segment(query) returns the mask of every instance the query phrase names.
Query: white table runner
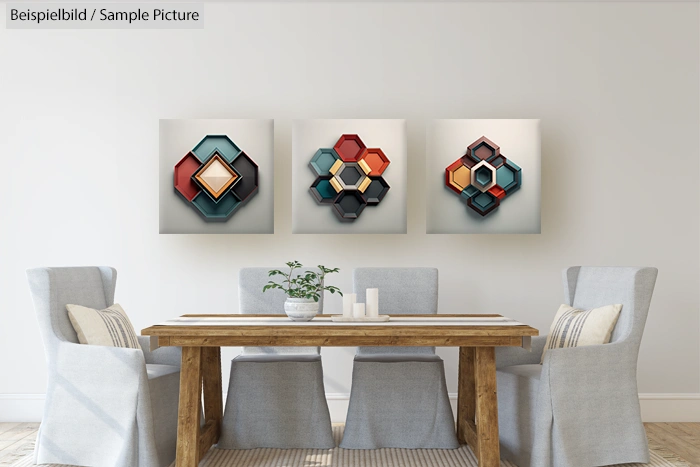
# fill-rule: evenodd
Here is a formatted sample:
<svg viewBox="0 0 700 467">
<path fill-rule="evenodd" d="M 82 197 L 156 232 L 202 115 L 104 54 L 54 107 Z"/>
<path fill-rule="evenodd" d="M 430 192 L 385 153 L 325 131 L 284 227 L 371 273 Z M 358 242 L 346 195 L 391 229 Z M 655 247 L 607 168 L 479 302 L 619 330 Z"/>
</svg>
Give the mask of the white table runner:
<svg viewBox="0 0 700 467">
<path fill-rule="evenodd" d="M 469 326 L 526 326 L 524 324 L 506 317 L 446 317 L 442 318 L 424 317 L 410 317 L 392 318 L 387 322 L 332 322 L 330 315 L 317 316 L 311 321 L 302 322 L 298 321 L 293 321 L 282 314 L 280 317 L 239 318 L 235 317 L 182 317 L 173 319 L 157 324 L 157 326 L 281 326 L 332 326 L 336 327 L 345 326 Z"/>
</svg>

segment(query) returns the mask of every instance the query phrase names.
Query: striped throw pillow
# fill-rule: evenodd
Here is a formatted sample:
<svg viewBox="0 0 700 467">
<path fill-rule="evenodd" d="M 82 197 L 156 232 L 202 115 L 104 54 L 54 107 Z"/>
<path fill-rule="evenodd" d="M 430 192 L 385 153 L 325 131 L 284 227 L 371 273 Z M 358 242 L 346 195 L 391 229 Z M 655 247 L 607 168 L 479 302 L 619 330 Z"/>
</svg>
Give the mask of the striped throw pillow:
<svg viewBox="0 0 700 467">
<path fill-rule="evenodd" d="M 609 343 L 614 328 L 622 308 L 622 304 L 615 304 L 587 310 L 578 309 L 570 306 L 562 304 L 559 309 L 550 328 L 542 356 L 541 363 L 543 362 L 547 350 L 559 348 L 604 344 Z"/>
<path fill-rule="evenodd" d="M 120 305 L 116 304 L 102 310 L 98 310 L 78 305 L 68 304 L 66 308 L 71 322 L 81 344 L 96 345 L 140 349 L 136 333 L 128 317 Z"/>
</svg>

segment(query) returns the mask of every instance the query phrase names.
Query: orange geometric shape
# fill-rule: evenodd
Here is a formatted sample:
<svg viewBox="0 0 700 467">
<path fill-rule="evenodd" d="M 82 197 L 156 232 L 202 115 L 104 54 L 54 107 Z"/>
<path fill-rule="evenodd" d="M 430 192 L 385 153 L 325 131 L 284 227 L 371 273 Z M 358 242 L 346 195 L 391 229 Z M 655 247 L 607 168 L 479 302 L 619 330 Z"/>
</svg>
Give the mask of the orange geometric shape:
<svg viewBox="0 0 700 467">
<path fill-rule="evenodd" d="M 461 160 L 458 160 L 446 168 L 446 176 L 445 181 L 446 185 L 454 191 L 459 194 L 470 184 L 471 178 L 471 174 L 470 169 L 463 164 Z"/>
<path fill-rule="evenodd" d="M 216 201 L 239 177 L 238 175 L 217 152 L 209 160 L 195 176 L 196 179 Z"/>
<path fill-rule="evenodd" d="M 499 199 L 503 199 L 506 195 L 506 194 L 505 190 L 498 185 L 495 185 L 489 189 L 488 192 Z"/>
<path fill-rule="evenodd" d="M 380 148 L 369 148 L 364 150 L 359 159 L 359 161 L 364 161 L 371 171 L 366 175 L 375 176 L 380 176 L 386 169 L 390 163 L 390 161 Z"/>
<path fill-rule="evenodd" d="M 357 134 L 343 134 L 335 145 L 334 148 L 342 160 L 346 162 L 356 162 L 366 147 Z"/>
</svg>

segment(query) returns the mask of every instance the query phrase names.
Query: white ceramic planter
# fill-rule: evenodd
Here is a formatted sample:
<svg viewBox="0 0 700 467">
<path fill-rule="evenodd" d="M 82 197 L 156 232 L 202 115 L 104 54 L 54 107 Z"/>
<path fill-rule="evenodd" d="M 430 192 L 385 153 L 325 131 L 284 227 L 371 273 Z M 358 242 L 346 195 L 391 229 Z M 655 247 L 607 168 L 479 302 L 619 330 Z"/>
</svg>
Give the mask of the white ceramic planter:
<svg viewBox="0 0 700 467">
<path fill-rule="evenodd" d="M 319 303 L 314 301 L 313 299 L 297 298 L 290 298 L 288 297 L 285 302 L 284 307 L 286 313 L 289 318 L 295 321 L 308 321 L 313 319 L 319 311 Z"/>
</svg>

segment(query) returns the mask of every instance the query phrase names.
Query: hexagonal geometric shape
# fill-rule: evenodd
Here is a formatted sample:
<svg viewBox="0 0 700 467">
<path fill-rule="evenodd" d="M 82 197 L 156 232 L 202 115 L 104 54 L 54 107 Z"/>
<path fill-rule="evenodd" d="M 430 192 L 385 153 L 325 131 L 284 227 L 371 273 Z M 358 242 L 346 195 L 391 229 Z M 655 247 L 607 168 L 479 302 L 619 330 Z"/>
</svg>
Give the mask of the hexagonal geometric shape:
<svg viewBox="0 0 700 467">
<path fill-rule="evenodd" d="M 243 202 L 247 201 L 251 197 L 257 192 L 259 183 L 258 180 L 258 166 L 245 152 L 241 151 L 234 161 L 231 164 L 232 168 L 240 175 L 239 181 L 234 184 L 231 190 L 236 197 Z"/>
<path fill-rule="evenodd" d="M 363 170 L 358 164 L 359 163 L 344 163 L 336 173 L 334 177 L 340 184 L 344 190 L 357 190 L 362 183 L 363 183 L 366 176 Z"/>
<path fill-rule="evenodd" d="M 481 161 L 471 169 L 471 184 L 483 192 L 487 191 L 496 184 L 496 169 L 486 161 Z"/>
<path fill-rule="evenodd" d="M 345 190 L 341 192 L 333 203 L 334 210 L 341 220 L 356 220 L 367 205 L 367 201 L 363 194 L 356 190 Z"/>
<path fill-rule="evenodd" d="M 211 198 L 216 203 L 227 193 L 231 187 L 241 179 L 240 174 L 227 163 L 217 150 L 214 151 L 199 171 L 191 177 Z"/>
<path fill-rule="evenodd" d="M 330 174 L 330 170 L 336 161 L 340 159 L 340 158 L 334 149 L 330 148 L 320 148 L 312 158 L 309 164 L 316 174 L 320 176 L 325 176 Z"/>
<path fill-rule="evenodd" d="M 373 206 L 379 204 L 386 195 L 390 188 L 390 187 L 383 177 L 369 177 L 368 179 L 370 182 L 366 188 L 363 192 L 363 194 L 367 202 L 367 205 Z"/>
<path fill-rule="evenodd" d="M 226 161 L 230 163 L 237 157 L 241 150 L 227 135 L 207 135 L 198 143 L 192 151 L 200 160 L 205 160 L 212 152 L 217 151 Z"/>
<path fill-rule="evenodd" d="M 333 203 L 338 196 L 338 193 L 331 184 L 332 175 L 321 176 L 316 179 L 309 189 L 319 204 L 328 204 Z"/>
<path fill-rule="evenodd" d="M 521 168 L 508 159 L 496 172 L 496 178 L 497 184 L 503 188 L 507 196 L 516 191 L 520 188 L 522 181 Z"/>
<path fill-rule="evenodd" d="M 446 168 L 445 179 L 445 184 L 454 191 L 459 194 L 469 185 L 471 180 L 470 169 L 463 164 L 461 160 L 458 160 Z"/>
<path fill-rule="evenodd" d="M 218 202 L 214 202 L 206 192 L 202 191 L 193 199 L 192 204 L 205 219 L 209 221 L 224 221 L 228 220 L 242 203 L 230 192 L 222 196 Z"/>
<path fill-rule="evenodd" d="M 369 168 L 369 172 L 365 171 L 368 176 L 380 176 L 389 165 L 390 161 L 380 148 L 368 148 L 363 151 L 358 160 L 359 164 L 366 164 L 367 168 Z"/>
<path fill-rule="evenodd" d="M 200 160 L 191 151 L 175 165 L 174 172 L 174 189 L 189 202 L 193 200 L 195 196 L 201 192 L 201 190 L 197 184 L 193 182 L 191 177 L 198 171 L 202 164 Z"/>
<path fill-rule="evenodd" d="M 357 134 L 343 134 L 335 144 L 334 149 L 342 160 L 346 162 L 356 162 L 366 147 Z"/>
<path fill-rule="evenodd" d="M 471 197 L 467 201 L 467 205 L 482 216 L 485 216 L 497 208 L 500 204 L 500 200 L 495 196 L 488 192 L 483 192 Z"/>
<path fill-rule="evenodd" d="M 446 169 L 446 175 L 445 184 L 467 201 L 467 205 L 482 216 L 486 216 L 500 205 L 500 201 L 519 188 L 521 184 L 521 169 L 501 154 L 499 146 L 494 143 L 484 136 L 483 136 L 469 146 L 465 154 Z"/>
<path fill-rule="evenodd" d="M 380 174 L 386 171 L 390 162 L 381 149 L 377 148 L 368 149 L 357 134 L 343 134 L 333 148 L 336 159 L 328 158 L 328 149 L 321 149 L 316 152 L 311 161 L 310 166 L 314 173 L 318 176 L 310 188 L 311 194 L 318 203 L 325 204 L 332 204 L 334 212 L 342 221 L 352 221 L 358 218 L 363 209 L 368 205 L 375 205 L 379 203 L 389 190 L 389 186 Z"/>
<path fill-rule="evenodd" d="M 484 136 L 483 136 L 467 147 L 466 155 L 471 158 L 476 162 L 484 160 L 488 160 L 497 156 L 500 154 L 500 147 Z"/>
</svg>

